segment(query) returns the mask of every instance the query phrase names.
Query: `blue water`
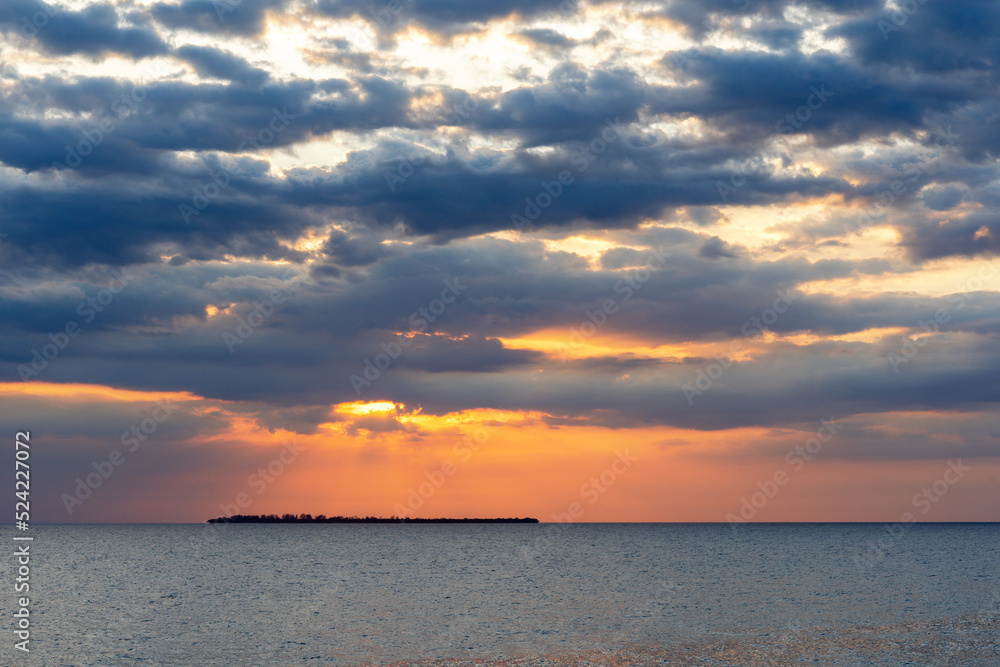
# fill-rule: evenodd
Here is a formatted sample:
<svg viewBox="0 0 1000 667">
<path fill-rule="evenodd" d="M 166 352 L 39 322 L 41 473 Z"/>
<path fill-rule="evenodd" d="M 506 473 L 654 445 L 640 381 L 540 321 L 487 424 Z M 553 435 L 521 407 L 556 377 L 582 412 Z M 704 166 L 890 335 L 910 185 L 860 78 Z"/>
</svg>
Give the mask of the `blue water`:
<svg viewBox="0 0 1000 667">
<path fill-rule="evenodd" d="M 786 641 L 858 626 L 892 627 L 913 622 L 951 623 L 970 618 L 994 620 L 1000 608 L 1000 524 L 928 524 L 912 526 L 893 539 L 880 525 L 746 525 L 735 531 L 725 525 L 632 524 L 524 525 L 97 525 L 36 527 L 32 551 L 32 665 L 345 665 L 426 659 L 523 657 L 593 649 L 625 650 L 633 646 L 669 646 L 764 635 Z M 2 596 L 3 614 L 13 613 L 13 592 Z M 857 664 L 846 654 L 824 664 Z M 873 559 L 872 543 L 882 537 L 882 553 Z"/>
</svg>

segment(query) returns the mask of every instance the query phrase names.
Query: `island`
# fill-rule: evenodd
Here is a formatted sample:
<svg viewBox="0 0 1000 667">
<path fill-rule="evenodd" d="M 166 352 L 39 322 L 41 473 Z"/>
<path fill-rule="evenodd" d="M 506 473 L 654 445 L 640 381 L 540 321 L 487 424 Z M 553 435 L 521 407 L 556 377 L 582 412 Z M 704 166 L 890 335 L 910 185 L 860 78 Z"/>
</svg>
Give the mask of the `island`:
<svg viewBox="0 0 1000 667">
<path fill-rule="evenodd" d="M 281 515 L 274 514 L 258 515 L 236 515 L 209 519 L 207 523 L 319 523 L 323 524 L 336 523 L 528 523 L 535 524 L 540 522 L 537 518 L 424 518 L 390 517 L 386 518 L 370 516 L 366 517 L 356 517 L 334 516 L 303 514 L 298 515 L 286 513 Z"/>
</svg>

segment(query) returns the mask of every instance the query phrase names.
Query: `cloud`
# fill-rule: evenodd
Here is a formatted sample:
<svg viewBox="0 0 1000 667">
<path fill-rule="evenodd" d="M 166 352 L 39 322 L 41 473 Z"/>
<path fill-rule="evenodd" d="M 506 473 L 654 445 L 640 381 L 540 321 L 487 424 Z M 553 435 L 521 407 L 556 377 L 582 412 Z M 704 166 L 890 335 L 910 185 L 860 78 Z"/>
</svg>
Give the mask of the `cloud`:
<svg viewBox="0 0 1000 667">
<path fill-rule="evenodd" d="M 915 11 L 871 11 L 858 18 L 830 27 L 828 33 L 848 40 L 853 54 L 864 63 L 899 68 L 909 67 L 918 72 L 938 74 L 959 71 L 987 73 L 995 68 L 998 42 L 997 28 L 1000 24 L 1000 8 L 987 0 L 974 0 L 961 3 L 920 3 Z M 928 43 L 934 43 L 935 49 L 925 48 Z M 880 10 L 882 3 L 871 3 Z M 973 42 L 977 48 L 969 48 Z"/>
<path fill-rule="evenodd" d="M 978 255 L 995 253 L 1000 247 L 1000 223 L 995 215 L 970 214 L 963 216 L 956 216 L 943 220 L 911 220 L 909 225 L 901 228 L 903 236 L 902 245 L 908 249 L 916 259 L 922 260 L 959 255 Z"/>
<path fill-rule="evenodd" d="M 230 52 L 210 47 L 200 47 L 188 45 L 177 49 L 178 56 L 190 63 L 196 70 L 202 76 L 226 79 L 252 87 L 258 87 L 269 80 L 269 75 L 266 71 L 251 66 L 246 61 Z"/>
<path fill-rule="evenodd" d="M 34 40 L 48 53 L 58 55 L 82 54 L 94 57 L 109 53 L 114 53 L 138 59 L 161 55 L 168 51 L 168 46 L 150 26 L 123 26 L 117 10 L 110 4 L 92 4 L 79 11 L 74 11 L 32 0 L 13 0 L 0 7 L 0 25 L 10 32 L 16 30 L 20 36 Z"/>
<path fill-rule="evenodd" d="M 936 211 L 944 211 L 954 208 L 963 198 L 965 193 L 963 189 L 952 186 L 926 189 L 921 194 L 925 205 L 930 209 Z"/>
<path fill-rule="evenodd" d="M 710 259 L 736 258 L 738 255 L 736 251 L 718 237 L 712 237 L 706 241 L 699 251 L 700 256 Z"/>
<path fill-rule="evenodd" d="M 360 16 L 378 25 L 381 30 L 395 32 L 412 23 L 444 36 L 471 30 L 488 21 L 514 16 L 527 17 L 556 12 L 565 4 L 564 0 L 500 0 L 488 3 L 471 3 L 458 0 L 415 0 L 405 3 L 398 2 L 370 3 L 359 0 L 318 0 L 315 6 L 317 11 L 325 16 L 342 18 Z"/>
<path fill-rule="evenodd" d="M 824 145 L 836 145 L 856 141 L 867 136 L 880 136 L 890 133 L 910 134 L 926 127 L 925 120 L 931 113 L 944 111 L 961 103 L 982 99 L 983 91 L 964 81 L 919 82 L 876 71 L 866 71 L 851 61 L 820 52 L 811 56 L 724 51 L 717 49 L 703 49 L 696 57 L 684 60 L 684 71 L 698 83 L 661 92 L 651 108 L 661 113 L 696 115 L 713 123 L 729 135 L 761 139 L 773 135 L 809 135 Z M 675 68 L 675 55 L 669 54 L 661 61 L 666 67 Z"/>
<path fill-rule="evenodd" d="M 565 51 L 570 49 L 576 45 L 576 41 L 555 30 L 544 28 L 535 28 L 518 31 L 516 35 L 524 39 L 529 43 L 538 47 L 554 51 Z"/>
<path fill-rule="evenodd" d="M 650 13 L 655 16 L 667 18 L 696 38 L 701 39 L 707 34 L 721 27 L 727 20 L 748 18 L 753 19 L 772 19 L 782 17 L 790 7 L 796 4 L 804 5 L 810 9 L 830 12 L 840 16 L 848 16 L 867 11 L 882 4 L 881 0 L 805 0 L 805 2 L 794 2 L 790 0 L 662 0 L 654 4 L 659 6 Z"/>
<path fill-rule="evenodd" d="M 247 37 L 260 36 L 266 28 L 266 17 L 269 10 L 280 11 L 286 4 L 285 0 L 184 0 L 178 3 L 158 2 L 151 6 L 150 13 L 160 24 L 173 29 L 184 29 L 204 33 L 222 33 Z"/>
<path fill-rule="evenodd" d="M 19 372 L 122 267 L 134 278 L 45 368 L 36 383 L 94 383 L 151 392 L 188 392 L 204 399 L 164 430 L 164 449 L 149 461 L 176 461 L 161 475 L 141 464 L 143 474 L 169 485 L 203 464 L 214 474 L 231 452 L 240 466 L 258 463 L 234 432 L 276 437 L 286 430 L 330 439 L 335 453 L 355 436 L 390 460 L 399 454 L 382 440 L 397 436 L 416 449 L 425 435 L 409 418 L 501 407 L 533 414 L 550 427 L 629 429 L 794 429 L 832 415 L 851 423 L 839 456 L 851 461 L 994 455 L 998 287 L 977 273 L 999 248 L 996 11 L 991 3 L 926 3 L 884 37 L 878 24 L 894 15 L 873 1 L 679 0 L 636 7 L 607 1 L 568 7 L 553 1 L 363 3 L 193 0 L 56 9 L 26 40 L 16 34 L 44 5 L 18 0 L 0 9 L 7 59 L 0 69 L 0 380 L 20 382 Z M 82 465 L 140 413 L 120 406 L 64 402 L 45 432 Z M 350 378 L 402 335 L 410 342 L 360 398 L 405 403 L 410 413 L 349 419 L 330 406 L 360 399 Z M 446 279 L 468 287 L 418 332 L 410 317 L 439 297 Z M 907 429 L 903 413 L 971 414 L 974 424 Z M 288 295 L 238 344 L 224 342 L 277 290 Z M 733 362 L 692 405 L 682 389 L 731 355 Z M 760 337 L 746 333 L 781 293 L 794 302 Z M 920 352 L 896 370 L 888 360 L 908 341 Z M 919 324 L 943 310 L 948 321 L 930 334 Z M 21 398 L 10 405 L 39 414 L 39 402 Z M 619 16 L 627 29 L 601 24 L 603 16 Z M 74 431 L 87 443 L 72 453 Z"/>
</svg>

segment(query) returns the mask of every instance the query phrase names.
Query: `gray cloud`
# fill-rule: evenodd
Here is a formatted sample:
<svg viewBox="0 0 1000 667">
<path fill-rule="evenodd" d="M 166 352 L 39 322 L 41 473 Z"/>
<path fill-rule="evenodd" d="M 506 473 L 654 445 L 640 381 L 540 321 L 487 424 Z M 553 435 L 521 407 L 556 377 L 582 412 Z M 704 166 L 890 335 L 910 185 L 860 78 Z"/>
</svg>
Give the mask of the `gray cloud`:
<svg viewBox="0 0 1000 667">
<path fill-rule="evenodd" d="M 837 285 L 914 275 L 930 260 L 990 257 L 998 250 L 997 132 L 996 9 L 991 3 L 926 3 L 886 39 L 877 27 L 887 16 L 881 2 L 814 0 L 800 25 L 784 0 L 669 2 L 639 19 L 682 26 L 696 41 L 719 30 L 752 46 L 634 56 L 617 46 L 586 67 L 572 56 L 615 40 L 607 27 L 580 41 L 548 25 L 560 2 L 407 2 L 383 24 L 380 5 L 330 0 L 312 3 L 245 0 L 222 12 L 209 0 L 157 3 L 147 12 L 98 4 L 79 12 L 60 10 L 24 40 L 21 19 L 46 9 L 32 0 L 18 0 L 0 9 L 0 22 L 12 47 L 45 58 L 167 57 L 171 70 L 142 82 L 108 74 L 36 73 L 28 61 L 0 66 L 0 338 L 0 379 L 20 382 L 17 367 L 76 315 L 80 300 L 98 295 L 112 267 L 133 271 L 136 279 L 43 373 L 42 381 L 99 383 L 155 391 L 190 391 L 213 400 L 248 402 L 266 428 L 313 432 L 334 403 L 358 399 L 348 377 L 410 325 L 409 316 L 440 293 L 443 279 L 458 277 L 469 287 L 366 392 L 365 398 L 387 398 L 441 413 L 464 408 L 499 407 L 547 412 L 554 423 L 663 424 L 699 429 L 800 424 L 832 414 L 843 418 L 906 410 L 988 410 L 996 401 L 997 286 L 962 281 L 939 298 L 892 290 L 850 293 Z M 399 55 L 391 39 L 414 27 L 441 44 L 503 18 L 504 31 L 552 52 L 515 78 L 463 89 Z M 245 52 L 243 38 L 260 38 L 273 20 L 287 22 L 362 17 L 378 32 L 377 50 L 334 36 L 299 45 L 310 61 L 344 68 L 335 77 L 285 71 Z M 681 389 L 714 359 L 651 354 L 658 347 L 745 339 L 744 325 L 772 305 L 780 289 L 796 301 L 769 329 L 786 339 L 755 347 L 692 406 Z M 594 340 L 637 342 L 635 347 L 577 358 L 503 344 L 542 331 L 570 339 L 607 298 L 620 306 Z M 231 353 L 222 340 L 272 289 L 285 289 L 291 267 L 308 273 L 308 282 Z M 863 254 L 848 225 L 901 182 L 878 222 L 899 232 L 886 254 Z M 949 322 L 899 374 L 886 359 L 903 341 L 871 330 L 919 331 L 918 321 L 946 308 Z M 858 426 L 846 457 L 899 458 L 909 454 L 899 438 L 877 445 L 877 432 Z M 68 439 L 74 429 L 96 439 L 112 416 L 104 409 L 52 419 L 51 437 Z M 820 18 L 830 23 L 825 36 L 843 38 L 846 51 L 802 53 L 802 36 Z M 622 284 L 661 247 L 672 255 L 625 299 Z M 177 420 L 175 441 L 225 428 L 210 416 Z M 991 432 L 981 425 L 967 431 L 963 455 L 995 453 Z M 587 257 L 568 251 L 576 235 L 608 241 Z M 318 140 L 345 146 L 343 158 L 308 152 Z M 909 455 L 932 458 L 944 451 L 922 438 Z M 770 236 L 763 247 L 744 239 L 752 223 Z M 179 466 L 202 462 L 203 452 L 183 451 Z M 191 32 L 214 36 L 213 46 L 190 44 Z M 518 235 L 513 215 L 532 220 Z M 407 171 L 402 155 L 422 155 Z"/>
</svg>

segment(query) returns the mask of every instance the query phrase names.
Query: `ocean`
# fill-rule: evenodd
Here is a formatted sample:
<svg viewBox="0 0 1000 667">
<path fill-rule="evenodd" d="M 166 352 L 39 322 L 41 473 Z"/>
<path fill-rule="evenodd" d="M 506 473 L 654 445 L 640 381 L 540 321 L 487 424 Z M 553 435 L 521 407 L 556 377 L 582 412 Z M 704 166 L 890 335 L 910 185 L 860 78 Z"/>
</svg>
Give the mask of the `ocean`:
<svg viewBox="0 0 1000 667">
<path fill-rule="evenodd" d="M 755 524 L 735 528 L 719 524 L 454 524 L 207 525 L 46 525 L 33 527 L 30 594 L 32 619 L 31 653 L 2 664 L 65 665 L 499 665 L 780 665 L 785 664 L 1000 665 L 1000 524 Z M 14 594 L 2 595 L 3 614 L 13 614 Z M 12 634 L 4 656 L 14 655 Z"/>
</svg>

